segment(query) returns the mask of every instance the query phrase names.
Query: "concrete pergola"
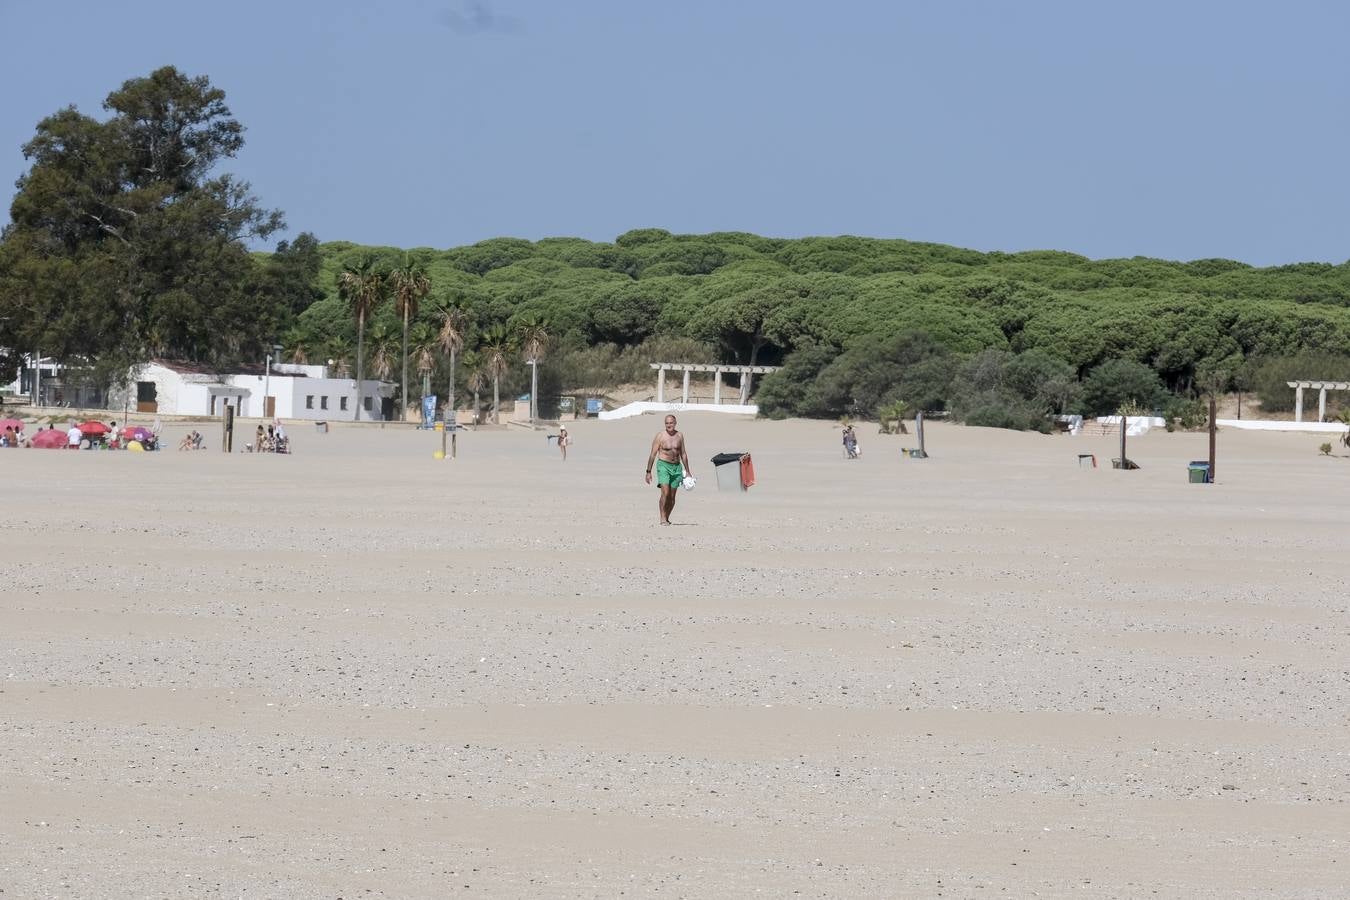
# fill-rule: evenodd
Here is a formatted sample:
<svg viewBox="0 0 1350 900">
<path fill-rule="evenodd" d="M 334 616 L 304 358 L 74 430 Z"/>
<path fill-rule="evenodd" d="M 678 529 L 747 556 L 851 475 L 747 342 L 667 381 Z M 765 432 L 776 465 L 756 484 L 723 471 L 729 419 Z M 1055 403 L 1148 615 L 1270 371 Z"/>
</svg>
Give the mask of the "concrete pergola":
<svg viewBox="0 0 1350 900">
<path fill-rule="evenodd" d="M 1345 391 L 1350 390 L 1350 382 L 1320 381 L 1289 381 L 1286 385 L 1295 388 L 1295 422 L 1303 422 L 1303 392 L 1305 388 L 1314 388 L 1319 390 L 1318 411 L 1318 422 L 1325 422 L 1326 408 L 1326 396 L 1328 390 L 1334 390 Z"/>
<path fill-rule="evenodd" d="M 657 385 L 656 402 L 661 403 L 665 402 L 665 380 L 667 371 L 678 371 L 683 373 L 682 384 L 681 403 L 689 403 L 690 374 L 694 372 L 714 374 L 714 404 L 721 404 L 722 375 L 726 373 L 742 375 L 739 403 L 747 404 L 750 381 L 743 376 L 751 374 L 765 374 L 778 370 L 777 366 L 751 366 L 708 364 L 674 363 L 653 363 L 649 366 L 657 372 Z"/>
</svg>

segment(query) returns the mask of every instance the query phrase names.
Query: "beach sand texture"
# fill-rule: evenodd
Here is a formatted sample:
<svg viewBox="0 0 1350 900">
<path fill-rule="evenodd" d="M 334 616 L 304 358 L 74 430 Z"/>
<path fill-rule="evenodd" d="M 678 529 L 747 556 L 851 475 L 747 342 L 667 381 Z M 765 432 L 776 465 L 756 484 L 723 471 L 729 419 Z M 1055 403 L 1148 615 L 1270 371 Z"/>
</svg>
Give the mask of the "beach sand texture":
<svg viewBox="0 0 1350 900">
<path fill-rule="evenodd" d="M 458 460 L 433 460 L 441 435 L 378 427 L 292 428 L 294 456 L 220 455 L 214 427 L 205 453 L 0 452 L 5 501 L 0 556 L 0 897 L 104 897 L 779 896 L 1329 897 L 1350 892 L 1350 602 L 1342 569 L 1350 526 L 1350 459 L 1317 456 L 1323 436 L 1221 432 L 1217 485 L 1187 484 L 1186 461 L 1206 456 L 1206 435 L 1153 433 L 1129 441 L 1139 472 L 1112 471 L 1115 436 L 1049 436 L 930 424 L 928 461 L 899 458 L 915 440 L 860 427 L 861 460 L 843 460 L 837 425 L 681 416 L 700 488 L 680 496 L 671 529 L 656 526 L 656 493 L 641 477 L 657 418 L 575 424 L 567 463 L 541 433 L 497 431 L 461 435 Z M 751 450 L 760 483 L 746 495 L 717 492 L 710 455 Z M 1095 452 L 1102 469 L 1079 469 L 1077 453 Z"/>
</svg>

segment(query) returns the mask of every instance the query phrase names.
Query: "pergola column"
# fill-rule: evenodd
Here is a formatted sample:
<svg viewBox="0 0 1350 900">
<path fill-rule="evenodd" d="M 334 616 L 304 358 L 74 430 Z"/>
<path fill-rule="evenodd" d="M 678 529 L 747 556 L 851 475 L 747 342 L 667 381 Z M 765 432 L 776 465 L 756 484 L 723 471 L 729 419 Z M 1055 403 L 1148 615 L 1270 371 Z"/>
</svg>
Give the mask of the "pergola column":
<svg viewBox="0 0 1350 900">
<path fill-rule="evenodd" d="M 1324 422 L 1326 417 L 1326 408 L 1327 388 L 1324 386 L 1319 389 L 1318 412 L 1318 423 Z"/>
<path fill-rule="evenodd" d="M 683 371 L 682 388 L 682 403 L 686 405 L 689 401 L 690 370 L 686 369 Z"/>
<path fill-rule="evenodd" d="M 721 376 L 722 369 L 718 368 L 714 370 L 714 404 L 720 404 L 721 400 L 722 374 Z"/>
<path fill-rule="evenodd" d="M 656 402 L 660 403 L 664 403 L 665 381 L 666 369 L 663 364 L 658 370 L 657 391 Z"/>
<path fill-rule="evenodd" d="M 1296 388 L 1295 409 L 1295 422 L 1302 422 L 1303 402 L 1303 388 L 1301 385 Z"/>
</svg>

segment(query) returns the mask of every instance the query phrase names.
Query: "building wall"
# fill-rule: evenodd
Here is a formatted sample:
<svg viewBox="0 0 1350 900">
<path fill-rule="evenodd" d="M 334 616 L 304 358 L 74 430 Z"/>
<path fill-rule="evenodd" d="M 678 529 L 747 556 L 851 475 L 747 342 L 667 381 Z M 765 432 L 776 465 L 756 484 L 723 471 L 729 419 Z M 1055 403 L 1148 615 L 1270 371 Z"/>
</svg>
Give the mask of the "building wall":
<svg viewBox="0 0 1350 900">
<path fill-rule="evenodd" d="M 236 407 L 236 415 L 260 419 L 264 414 L 264 383 L 275 402 L 275 416 L 287 419 L 347 421 L 355 419 L 356 391 L 355 382 L 350 378 L 295 377 L 302 373 L 326 374 L 326 366 L 287 366 L 295 375 L 273 374 L 269 377 L 239 374 L 216 377 L 183 374 L 160 364 L 150 363 L 138 369 L 132 381 L 148 381 L 155 384 L 159 412 L 167 414 L 192 415 L 221 415 L 224 398 L 219 390 L 222 385 L 244 391 L 241 396 L 228 398 Z M 393 387 L 377 381 L 368 380 L 363 383 L 363 396 L 370 399 L 370 409 L 362 413 L 362 420 L 381 420 L 382 398 L 392 393 Z M 213 392 L 217 395 L 215 409 L 210 405 Z M 347 402 L 347 409 L 342 408 L 343 397 Z M 131 389 L 134 401 L 134 382 Z"/>
</svg>

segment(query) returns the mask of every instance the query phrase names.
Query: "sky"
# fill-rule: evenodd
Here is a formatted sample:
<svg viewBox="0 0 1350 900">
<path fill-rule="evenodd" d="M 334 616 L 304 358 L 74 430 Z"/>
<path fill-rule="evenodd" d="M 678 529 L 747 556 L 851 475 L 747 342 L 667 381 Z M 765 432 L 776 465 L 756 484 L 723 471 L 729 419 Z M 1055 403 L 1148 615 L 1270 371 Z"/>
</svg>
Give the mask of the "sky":
<svg viewBox="0 0 1350 900">
<path fill-rule="evenodd" d="M 776 237 L 846 234 L 936 242 L 987 251 L 1066 250 L 1092 257 L 1231 258 L 1257 265 L 1350 260 L 1350 53 L 1350 4 L 1330 2 L 995 0 L 677 0 L 446 0 L 191 3 L 0 0 L 0 176 L 7 202 L 27 165 L 20 150 L 42 118 L 70 104 L 102 119 L 102 100 L 123 82 L 167 65 L 210 78 L 246 129 L 246 147 L 221 167 L 249 181 L 264 206 L 284 210 L 290 237 L 307 230 L 324 240 L 443 249 L 495 237 L 576 236 L 605 242 L 632 228 L 659 227 L 678 233 L 745 231 Z"/>
</svg>

